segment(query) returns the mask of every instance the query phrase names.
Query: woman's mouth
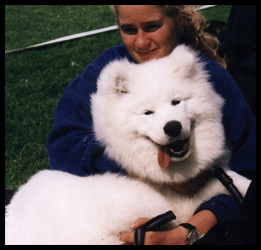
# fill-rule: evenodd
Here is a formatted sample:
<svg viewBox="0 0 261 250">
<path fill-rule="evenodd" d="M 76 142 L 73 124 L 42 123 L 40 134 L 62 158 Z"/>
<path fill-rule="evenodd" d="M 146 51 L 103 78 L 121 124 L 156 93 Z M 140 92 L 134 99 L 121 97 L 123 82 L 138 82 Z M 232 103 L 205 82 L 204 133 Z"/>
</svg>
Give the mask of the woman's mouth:
<svg viewBox="0 0 261 250">
<path fill-rule="evenodd" d="M 152 50 L 151 50 L 147 52 L 136 52 L 142 57 L 147 57 L 151 56 L 156 52 L 157 48 Z"/>
</svg>

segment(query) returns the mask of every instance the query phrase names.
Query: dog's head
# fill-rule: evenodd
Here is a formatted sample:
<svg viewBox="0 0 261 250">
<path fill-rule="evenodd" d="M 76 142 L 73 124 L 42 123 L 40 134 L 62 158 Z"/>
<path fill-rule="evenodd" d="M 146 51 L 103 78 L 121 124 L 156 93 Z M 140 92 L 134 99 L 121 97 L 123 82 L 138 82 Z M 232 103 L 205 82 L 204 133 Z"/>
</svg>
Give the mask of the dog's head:
<svg viewBox="0 0 261 250">
<path fill-rule="evenodd" d="M 223 100 L 214 90 L 209 80 L 208 74 L 204 68 L 204 63 L 200 62 L 197 53 L 181 44 L 167 57 L 137 65 L 124 60 L 112 62 L 103 70 L 98 81 L 98 92 L 92 96 L 92 113 L 96 138 L 105 148 L 105 152 L 129 172 L 137 176 L 159 182 L 180 182 L 193 177 L 209 166 L 224 153 L 224 133 L 222 123 L 222 112 Z"/>
</svg>

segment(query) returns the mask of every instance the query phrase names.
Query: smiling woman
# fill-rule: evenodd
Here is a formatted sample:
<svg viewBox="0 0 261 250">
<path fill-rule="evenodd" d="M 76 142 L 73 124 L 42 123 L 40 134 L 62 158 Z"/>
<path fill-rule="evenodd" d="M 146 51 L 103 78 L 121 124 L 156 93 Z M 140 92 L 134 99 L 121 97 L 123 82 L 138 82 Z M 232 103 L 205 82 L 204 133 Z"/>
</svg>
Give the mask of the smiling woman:
<svg viewBox="0 0 261 250">
<path fill-rule="evenodd" d="M 161 58 L 167 55 L 177 46 L 178 42 L 173 19 L 168 17 L 154 5 L 147 5 L 131 6 L 126 5 L 122 6 L 118 6 L 117 10 L 119 14 L 118 18 L 118 22 L 120 29 L 121 35 L 124 43 L 133 59 L 140 63 L 150 60 L 154 58 Z"/>
<path fill-rule="evenodd" d="M 204 55 L 219 63 L 222 67 L 226 67 L 224 60 L 216 53 L 219 43 L 217 39 L 204 32 L 204 28 L 206 24 L 206 20 L 200 13 L 196 11 L 195 6 L 189 5 L 111 5 L 111 7 L 115 13 L 117 22 L 120 29 L 122 39 L 133 59 L 140 63 L 156 58 L 160 58 L 169 54 L 178 44 L 183 43 L 190 45 L 196 49 L 201 51 Z"/>
</svg>

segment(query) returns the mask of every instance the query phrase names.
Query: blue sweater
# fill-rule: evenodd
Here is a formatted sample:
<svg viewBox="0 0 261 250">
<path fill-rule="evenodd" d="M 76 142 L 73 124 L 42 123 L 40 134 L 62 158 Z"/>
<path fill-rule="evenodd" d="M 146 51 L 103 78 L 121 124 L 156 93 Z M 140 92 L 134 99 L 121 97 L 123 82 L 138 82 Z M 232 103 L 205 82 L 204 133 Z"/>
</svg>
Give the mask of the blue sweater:
<svg viewBox="0 0 261 250">
<path fill-rule="evenodd" d="M 51 167 L 53 169 L 65 171 L 76 175 L 83 176 L 99 173 L 112 172 L 126 174 L 123 169 L 112 160 L 107 158 L 102 147 L 95 141 L 92 129 L 92 120 L 90 106 L 90 94 L 96 91 L 96 84 L 99 74 L 106 64 L 113 60 L 127 57 L 129 61 L 133 62 L 124 44 L 112 47 L 102 53 L 91 63 L 86 67 L 82 74 L 73 80 L 67 87 L 57 105 L 55 112 L 55 120 L 53 128 L 47 140 L 47 146 Z M 225 116 L 223 120 L 226 132 L 226 137 L 227 143 L 233 153 L 231 164 L 232 169 L 239 173 L 243 173 L 255 170 L 255 153 L 256 125 L 255 120 L 250 110 L 236 84 L 232 77 L 228 74 L 226 70 L 211 60 L 201 55 L 202 59 L 206 62 L 206 68 L 209 72 L 213 83 L 216 90 L 226 101 L 223 112 Z M 239 213 L 239 208 L 230 196 L 220 195 L 202 204 L 197 211 L 208 209 L 215 213 L 219 221 L 229 218 Z"/>
</svg>

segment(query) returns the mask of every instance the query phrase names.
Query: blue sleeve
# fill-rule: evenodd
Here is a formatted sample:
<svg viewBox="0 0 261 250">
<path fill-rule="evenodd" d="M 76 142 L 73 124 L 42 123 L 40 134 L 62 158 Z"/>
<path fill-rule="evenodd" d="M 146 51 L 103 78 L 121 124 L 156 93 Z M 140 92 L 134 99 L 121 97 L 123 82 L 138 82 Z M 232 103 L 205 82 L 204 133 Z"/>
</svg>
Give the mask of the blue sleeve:
<svg viewBox="0 0 261 250">
<path fill-rule="evenodd" d="M 225 105 L 223 111 L 223 122 L 225 129 L 227 146 L 231 151 L 231 157 L 230 166 L 232 170 L 249 178 L 253 177 L 256 166 L 256 122 L 251 110 L 247 104 L 235 81 L 228 72 L 214 62 L 206 58 L 207 63 L 206 67 L 209 72 L 211 77 L 210 81 L 213 83 L 216 90 L 225 100 Z M 198 208 L 196 212 L 207 209 L 213 212 L 217 218 L 219 222 L 239 214 L 240 209 L 232 197 L 225 195 L 220 195 L 205 202 Z"/>
<path fill-rule="evenodd" d="M 89 175 L 97 173 L 103 173 L 107 171 L 114 172 L 123 172 L 123 170 L 114 162 L 106 157 L 103 152 L 103 148 L 95 141 L 92 129 L 92 120 L 90 106 L 90 94 L 96 91 L 96 83 L 99 75 L 104 66 L 109 62 L 119 57 L 125 57 L 126 55 L 125 47 L 121 46 L 115 46 L 105 51 L 86 67 L 83 73 L 72 81 L 67 87 L 59 101 L 55 110 L 55 120 L 53 128 L 47 140 L 47 146 L 51 168 L 53 169 L 60 170 L 81 176 Z"/>
<path fill-rule="evenodd" d="M 209 60 L 207 67 L 211 75 L 211 80 L 216 90 L 225 100 L 225 104 L 223 110 L 223 122 L 225 130 L 226 140 L 227 147 L 231 150 L 231 157 L 230 166 L 232 170 L 247 177 L 252 178 L 254 171 L 256 168 L 256 122 L 253 114 L 232 76 L 224 69 L 214 62 Z"/>
<path fill-rule="evenodd" d="M 219 223 L 223 221 L 239 215 L 240 209 L 239 207 L 231 196 L 225 195 L 220 195 L 213 198 L 199 206 L 195 213 L 197 213 L 202 210 L 208 210 L 212 211 L 215 215 Z"/>
</svg>

